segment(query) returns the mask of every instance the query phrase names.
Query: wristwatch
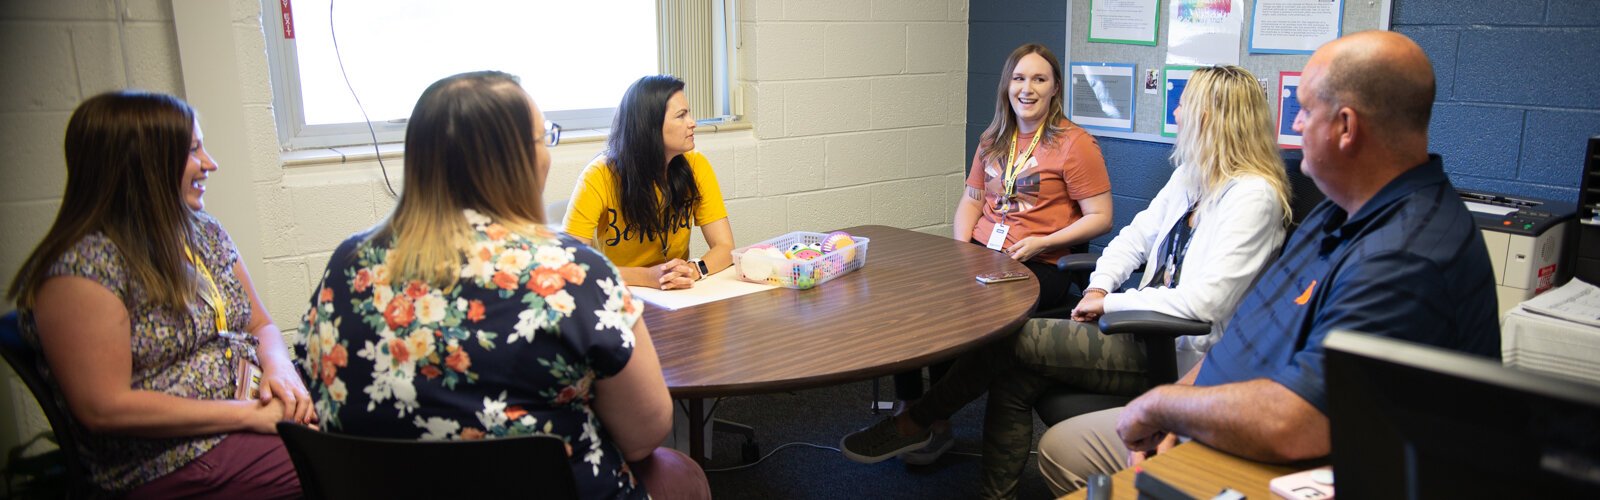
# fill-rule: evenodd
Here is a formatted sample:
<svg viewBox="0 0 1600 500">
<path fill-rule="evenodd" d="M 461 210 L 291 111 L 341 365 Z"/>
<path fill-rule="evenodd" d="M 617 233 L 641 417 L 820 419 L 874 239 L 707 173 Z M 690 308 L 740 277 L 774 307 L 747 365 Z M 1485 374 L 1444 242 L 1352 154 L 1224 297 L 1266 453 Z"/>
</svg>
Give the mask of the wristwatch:
<svg viewBox="0 0 1600 500">
<path fill-rule="evenodd" d="M 688 261 L 695 266 L 699 274 L 697 281 L 705 278 L 709 274 L 708 267 L 702 259 L 695 258 Z"/>
</svg>

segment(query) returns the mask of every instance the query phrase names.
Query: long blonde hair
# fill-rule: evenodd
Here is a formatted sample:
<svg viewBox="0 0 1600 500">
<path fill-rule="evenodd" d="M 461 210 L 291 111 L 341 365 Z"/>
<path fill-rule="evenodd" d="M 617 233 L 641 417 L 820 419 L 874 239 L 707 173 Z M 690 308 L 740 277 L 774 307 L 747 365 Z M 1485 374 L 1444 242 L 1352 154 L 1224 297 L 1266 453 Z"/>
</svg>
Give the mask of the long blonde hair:
<svg viewBox="0 0 1600 500">
<path fill-rule="evenodd" d="M 50 229 L 20 269 L 7 294 L 22 308 L 34 308 L 36 292 L 49 277 L 49 268 L 86 236 L 99 231 L 116 246 L 131 281 L 139 285 L 153 304 L 180 311 L 196 296 L 197 279 L 184 253 L 185 244 L 195 245 L 198 218 L 183 201 L 182 186 L 195 126 L 195 112 L 182 100 L 171 95 L 129 90 L 100 93 L 77 106 L 68 123 L 64 143 L 67 183 L 59 211 Z"/>
<path fill-rule="evenodd" d="M 1227 182 L 1248 175 L 1258 176 L 1266 180 L 1276 194 L 1283 213 L 1284 224 L 1292 220 L 1289 185 L 1284 165 L 1278 149 L 1270 111 L 1260 84 L 1251 72 L 1236 66 L 1203 67 L 1194 71 L 1181 98 L 1182 118 L 1171 160 L 1177 165 L 1188 165 L 1192 176 L 1190 185 L 1201 204 L 1218 195 Z"/>
<path fill-rule="evenodd" d="M 1050 49 L 1041 44 L 1029 43 L 1018 47 L 1008 56 L 1001 70 L 994 113 L 990 125 L 981 133 L 979 143 L 984 162 L 1000 163 L 1015 147 L 1011 142 L 1011 134 L 1018 129 L 1017 117 L 1010 101 L 1010 88 L 1011 76 L 1021 58 L 1031 54 L 1037 54 L 1049 64 L 1056 85 L 1055 92 L 1049 96 L 1048 112 L 1037 133 L 1045 134 L 1040 138 L 1042 143 L 1053 144 L 1059 135 L 1072 127 L 1072 123 L 1066 119 L 1063 108 L 1064 90 L 1067 83 L 1062 80 L 1061 63 Z"/>
<path fill-rule="evenodd" d="M 422 93 L 410 117 L 405 140 L 403 193 L 393 212 L 370 233 L 370 240 L 394 239 L 386 262 L 395 281 L 420 280 L 440 289 L 454 285 L 458 278 L 462 252 L 469 247 L 471 228 L 462 211 L 467 208 L 489 216 L 518 234 L 533 235 L 544 218 L 541 196 L 544 182 L 538 170 L 537 130 L 529 98 L 514 76 L 498 72 L 476 72 L 455 75 L 435 82 Z"/>
</svg>

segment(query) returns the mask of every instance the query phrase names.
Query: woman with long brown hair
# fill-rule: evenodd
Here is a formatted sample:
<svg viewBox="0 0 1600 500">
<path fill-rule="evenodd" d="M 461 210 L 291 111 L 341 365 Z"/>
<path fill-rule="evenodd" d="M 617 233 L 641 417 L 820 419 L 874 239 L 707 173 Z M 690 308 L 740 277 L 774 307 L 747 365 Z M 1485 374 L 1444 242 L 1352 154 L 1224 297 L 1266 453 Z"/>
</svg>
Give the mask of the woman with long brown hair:
<svg viewBox="0 0 1600 500">
<path fill-rule="evenodd" d="M 304 368 L 328 430 L 358 435 L 421 440 L 477 439 L 530 434 L 552 435 L 568 443 L 574 477 L 584 498 L 702 498 L 710 495 L 703 472 L 686 455 L 658 447 L 671 429 L 671 402 L 638 302 L 633 300 L 614 266 L 598 252 L 544 226 L 541 197 L 558 128 L 547 122 L 513 75 L 496 72 L 474 72 L 447 77 L 426 88 L 411 114 L 405 140 L 405 188 L 392 214 L 368 232 L 352 236 L 334 252 L 303 325 Z"/>
<path fill-rule="evenodd" d="M 694 282 L 731 266 L 734 237 L 720 188 L 709 160 L 694 147 L 696 123 L 686 97 L 684 81 L 670 75 L 653 75 L 640 78 L 627 89 L 618 107 L 604 151 L 584 169 L 574 190 L 564 225 L 566 233 L 600 250 L 619 267 L 626 284 L 664 289 L 692 288 Z M 709 250 L 699 258 L 690 258 L 689 240 L 692 227 L 699 227 Z"/>
<path fill-rule="evenodd" d="M 8 293 L 21 309 L 23 336 L 41 348 L 50 379 L 62 395 L 81 436 L 80 451 L 95 485 L 106 492 L 136 498 L 236 495 L 258 498 L 300 496 L 299 483 L 281 441 L 274 435 L 278 420 L 315 421 L 311 401 L 291 362 L 281 334 L 264 309 L 234 245 L 217 220 L 204 212 L 204 181 L 219 168 L 203 147 L 203 138 L 193 110 L 176 96 L 121 90 L 98 95 L 83 102 L 70 117 L 65 138 L 67 185 L 55 223 L 23 266 Z"/>
</svg>

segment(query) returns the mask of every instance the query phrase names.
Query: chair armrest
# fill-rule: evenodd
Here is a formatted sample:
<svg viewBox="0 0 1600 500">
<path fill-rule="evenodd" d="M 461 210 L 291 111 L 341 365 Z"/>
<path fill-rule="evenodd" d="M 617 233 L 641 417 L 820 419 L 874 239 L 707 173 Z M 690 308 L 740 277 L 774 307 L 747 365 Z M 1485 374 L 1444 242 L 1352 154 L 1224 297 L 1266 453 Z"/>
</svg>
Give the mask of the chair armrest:
<svg viewBox="0 0 1600 500">
<path fill-rule="evenodd" d="M 1143 336 L 1155 336 L 1173 338 L 1181 336 L 1210 334 L 1212 323 L 1184 319 L 1149 311 L 1120 311 L 1103 314 L 1099 321 L 1100 330 L 1105 334 L 1116 334 L 1131 333 Z"/>
<path fill-rule="evenodd" d="M 1099 258 L 1099 254 L 1087 253 L 1074 253 L 1059 258 L 1057 262 L 1057 267 L 1060 271 L 1074 273 L 1082 273 L 1087 274 L 1093 272 L 1095 268 L 1095 261 Z"/>
</svg>

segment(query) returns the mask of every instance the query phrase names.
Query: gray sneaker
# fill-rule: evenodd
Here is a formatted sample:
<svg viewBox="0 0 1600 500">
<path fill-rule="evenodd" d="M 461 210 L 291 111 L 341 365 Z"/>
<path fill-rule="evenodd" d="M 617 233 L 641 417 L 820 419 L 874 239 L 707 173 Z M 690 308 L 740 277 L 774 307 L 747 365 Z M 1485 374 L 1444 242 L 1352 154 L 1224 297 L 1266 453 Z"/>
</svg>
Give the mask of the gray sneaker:
<svg viewBox="0 0 1600 500">
<path fill-rule="evenodd" d="M 904 453 L 926 447 L 932 438 L 931 433 L 927 430 L 912 436 L 902 436 L 897 429 L 894 417 L 889 417 L 871 426 L 845 436 L 840 443 L 841 452 L 848 459 L 861 463 L 877 463 Z"/>
<path fill-rule="evenodd" d="M 947 429 L 942 432 L 933 432 L 927 446 L 900 454 L 899 458 L 908 465 L 928 465 L 937 461 L 943 454 L 953 447 L 954 441 L 952 430 Z"/>
</svg>

